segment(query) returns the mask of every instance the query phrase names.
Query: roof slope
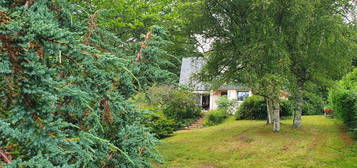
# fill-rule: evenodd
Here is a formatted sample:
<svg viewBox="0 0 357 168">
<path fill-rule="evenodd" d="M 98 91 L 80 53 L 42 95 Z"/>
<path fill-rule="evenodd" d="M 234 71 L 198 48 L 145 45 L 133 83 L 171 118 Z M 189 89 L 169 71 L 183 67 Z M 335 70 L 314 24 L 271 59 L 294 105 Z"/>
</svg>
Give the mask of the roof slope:
<svg viewBox="0 0 357 168">
<path fill-rule="evenodd" d="M 194 74 L 198 73 L 203 67 L 206 63 L 206 60 L 202 57 L 186 57 L 188 58 L 183 58 L 182 61 L 179 84 L 193 87 L 194 90 L 206 90 L 208 89 L 204 83 L 198 81 L 193 78 Z"/>
<path fill-rule="evenodd" d="M 210 90 L 210 85 L 206 83 L 201 82 L 196 79 L 194 79 L 194 75 L 200 71 L 206 63 L 208 61 L 203 57 L 188 57 L 182 59 L 182 62 L 180 76 L 179 84 L 188 86 L 192 87 L 195 91 L 205 91 Z M 221 90 L 233 90 L 237 89 L 237 90 L 241 89 L 245 90 L 249 88 L 242 85 L 231 85 L 225 84 L 220 86 L 218 89 Z"/>
</svg>

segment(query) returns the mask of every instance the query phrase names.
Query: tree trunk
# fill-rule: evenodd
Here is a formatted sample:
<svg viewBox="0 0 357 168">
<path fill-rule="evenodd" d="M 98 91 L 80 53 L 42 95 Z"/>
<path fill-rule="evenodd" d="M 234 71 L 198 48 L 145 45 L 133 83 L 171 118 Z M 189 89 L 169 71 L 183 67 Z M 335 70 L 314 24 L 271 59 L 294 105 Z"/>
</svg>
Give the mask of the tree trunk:
<svg viewBox="0 0 357 168">
<path fill-rule="evenodd" d="M 302 107 L 304 102 L 303 97 L 303 84 L 300 84 L 297 91 L 296 100 L 296 109 L 293 122 L 293 127 L 296 128 L 300 128 L 302 124 L 301 121 L 302 111 Z"/>
<path fill-rule="evenodd" d="M 266 98 L 267 112 L 267 124 L 272 124 L 272 120 L 273 110 L 272 104 L 270 99 Z"/>
<path fill-rule="evenodd" d="M 273 131 L 275 132 L 279 132 L 280 130 L 280 108 L 279 99 L 271 99 L 272 102 L 271 102 L 273 109 L 272 107 L 273 112 L 272 116 L 273 124 Z"/>
</svg>

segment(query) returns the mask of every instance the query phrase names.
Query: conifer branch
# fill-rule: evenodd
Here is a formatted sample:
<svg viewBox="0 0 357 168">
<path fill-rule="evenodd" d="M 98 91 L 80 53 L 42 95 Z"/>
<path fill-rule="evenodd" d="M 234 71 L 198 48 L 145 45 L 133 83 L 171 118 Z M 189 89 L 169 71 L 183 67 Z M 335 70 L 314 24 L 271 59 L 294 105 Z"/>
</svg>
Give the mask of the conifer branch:
<svg viewBox="0 0 357 168">
<path fill-rule="evenodd" d="M 83 44 L 88 45 L 89 47 L 90 43 L 90 39 L 93 33 L 93 31 L 97 29 L 98 28 L 96 24 L 96 17 L 99 12 L 103 10 L 97 10 L 94 14 L 89 17 L 88 22 L 88 27 L 87 32 L 84 37 Z"/>
<path fill-rule="evenodd" d="M 104 98 L 104 100 L 103 98 L 100 102 L 101 109 L 104 110 L 103 116 L 102 120 L 105 121 L 109 122 L 109 123 L 113 121 L 113 117 L 111 113 L 110 105 L 108 100 Z"/>
<path fill-rule="evenodd" d="M 7 163 L 11 163 L 12 162 L 10 158 L 7 156 L 3 150 L 0 150 L 0 157 Z"/>
<path fill-rule="evenodd" d="M 44 37 L 40 37 L 41 39 L 52 42 L 56 44 L 64 45 L 65 46 L 72 49 L 76 49 L 76 48 L 66 43 L 52 39 Z M 90 55 L 96 58 L 98 58 L 100 57 L 94 54 L 84 50 L 80 50 L 81 53 L 88 55 Z"/>
<path fill-rule="evenodd" d="M 143 43 L 142 41 L 140 45 L 141 47 L 136 57 L 136 62 L 139 62 L 142 57 L 142 55 L 143 49 L 148 47 L 146 44 L 148 40 L 149 40 L 152 35 L 152 32 L 150 31 L 145 35 L 144 39 Z"/>
<path fill-rule="evenodd" d="M 30 7 L 35 1 L 36 0 L 26 0 L 26 1 L 24 5 L 26 8 Z"/>
<path fill-rule="evenodd" d="M 21 62 L 19 60 L 17 56 L 21 54 L 22 50 L 20 47 L 14 47 L 12 44 L 13 42 L 10 36 L 8 35 L 2 35 L 4 34 L 0 35 L 0 40 L 3 45 L 3 49 L 6 51 L 7 51 L 9 58 L 10 56 L 10 61 L 12 62 L 13 66 L 13 67 L 15 74 L 18 74 L 23 77 L 26 78 L 25 74 L 21 71 L 21 65 L 20 67 Z"/>
<path fill-rule="evenodd" d="M 10 24 L 10 22 L 11 18 L 5 15 L 6 13 L 6 11 L 0 11 L 0 23 Z"/>
</svg>

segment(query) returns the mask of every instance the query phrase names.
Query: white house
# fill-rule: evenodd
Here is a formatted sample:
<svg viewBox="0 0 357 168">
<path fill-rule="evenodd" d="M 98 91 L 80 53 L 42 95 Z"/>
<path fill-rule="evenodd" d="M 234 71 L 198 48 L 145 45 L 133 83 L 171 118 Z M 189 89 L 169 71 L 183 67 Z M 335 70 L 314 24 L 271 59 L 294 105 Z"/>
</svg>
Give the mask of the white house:
<svg viewBox="0 0 357 168">
<path fill-rule="evenodd" d="M 189 57 L 187 58 L 183 58 L 181 68 L 180 79 L 179 84 L 184 85 L 192 87 L 194 90 L 193 92 L 197 94 L 199 99 L 199 102 L 202 107 L 207 110 L 213 110 L 217 108 L 217 101 L 219 97 L 223 96 L 227 96 L 231 100 L 236 100 L 236 106 L 238 106 L 248 97 L 252 95 L 252 93 L 250 89 L 246 87 L 242 86 L 236 86 L 228 85 L 222 86 L 216 90 L 210 90 L 210 85 L 198 81 L 194 79 L 194 74 L 198 73 L 202 68 L 205 65 L 206 61 L 204 58 L 196 57 Z"/>
</svg>

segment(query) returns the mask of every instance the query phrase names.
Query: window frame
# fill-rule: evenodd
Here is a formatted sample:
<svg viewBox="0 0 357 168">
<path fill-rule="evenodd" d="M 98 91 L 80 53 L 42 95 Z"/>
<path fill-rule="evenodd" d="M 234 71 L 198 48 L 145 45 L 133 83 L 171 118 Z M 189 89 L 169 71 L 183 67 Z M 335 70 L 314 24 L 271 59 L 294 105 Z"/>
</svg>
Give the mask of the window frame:
<svg viewBox="0 0 357 168">
<path fill-rule="evenodd" d="M 250 92 L 248 91 L 237 91 L 237 101 L 242 102 L 245 100 L 250 96 Z M 245 96 L 239 96 L 239 93 L 247 93 L 243 95 L 247 95 Z M 243 99 L 240 99 L 240 97 L 243 97 Z"/>
</svg>

